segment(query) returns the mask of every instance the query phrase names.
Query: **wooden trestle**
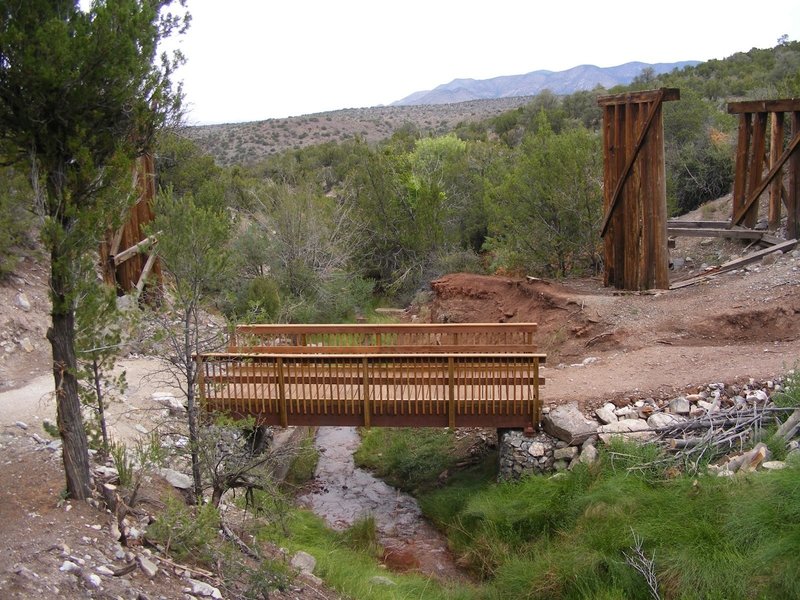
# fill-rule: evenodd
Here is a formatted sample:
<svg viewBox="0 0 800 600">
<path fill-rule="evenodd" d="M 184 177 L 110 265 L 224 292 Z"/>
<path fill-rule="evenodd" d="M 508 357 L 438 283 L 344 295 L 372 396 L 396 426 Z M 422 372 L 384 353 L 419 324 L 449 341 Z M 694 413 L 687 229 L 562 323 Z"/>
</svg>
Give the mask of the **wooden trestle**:
<svg viewBox="0 0 800 600">
<path fill-rule="evenodd" d="M 439 427 L 492 427 L 537 428 L 542 414 L 538 387 L 545 383 L 539 372 L 546 355 L 537 353 L 532 338 L 536 324 L 461 324 L 413 325 L 317 325 L 239 326 L 231 342 L 231 352 L 198 355 L 198 384 L 202 408 L 208 413 L 223 413 L 237 417 L 254 416 L 259 424 L 280 425 L 331 425 Z"/>
</svg>

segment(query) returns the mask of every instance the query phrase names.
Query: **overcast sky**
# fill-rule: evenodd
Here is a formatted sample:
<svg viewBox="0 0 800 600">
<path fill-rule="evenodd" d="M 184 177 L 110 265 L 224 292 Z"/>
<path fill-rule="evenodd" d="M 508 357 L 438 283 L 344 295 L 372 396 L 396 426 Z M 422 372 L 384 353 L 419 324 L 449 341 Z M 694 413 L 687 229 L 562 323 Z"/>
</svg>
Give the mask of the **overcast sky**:
<svg viewBox="0 0 800 600">
<path fill-rule="evenodd" d="M 652 3 L 639 0 L 484 0 L 400 0 L 393 2 L 374 0 L 188 0 L 193 24 L 178 43 L 188 60 L 177 76 L 184 81 L 190 125 L 257 120 L 392 103 L 416 91 L 431 89 L 456 78 L 482 79 L 543 69 L 558 71 L 586 63 L 606 67 L 633 61 L 653 63 L 723 58 L 739 51 L 774 46 L 781 35 L 787 34 L 791 40 L 800 40 L 800 0 L 774 0 L 759 3 L 737 0 L 673 0 L 668 3 Z"/>
</svg>

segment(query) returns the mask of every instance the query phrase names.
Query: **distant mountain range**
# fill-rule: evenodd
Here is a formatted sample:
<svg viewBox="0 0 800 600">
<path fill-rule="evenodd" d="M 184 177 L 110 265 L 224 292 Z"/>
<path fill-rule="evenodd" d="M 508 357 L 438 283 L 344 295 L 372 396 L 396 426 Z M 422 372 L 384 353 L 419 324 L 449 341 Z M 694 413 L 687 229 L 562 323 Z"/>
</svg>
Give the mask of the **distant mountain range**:
<svg viewBox="0 0 800 600">
<path fill-rule="evenodd" d="M 580 65 L 567 70 L 556 72 L 545 70 L 540 70 L 520 75 L 501 76 L 483 80 L 467 79 L 456 79 L 449 83 L 438 86 L 432 90 L 416 92 L 391 104 L 395 106 L 448 104 L 476 100 L 506 98 L 536 95 L 546 89 L 558 95 L 570 94 L 582 90 L 591 90 L 599 86 L 607 89 L 619 85 L 627 85 L 646 68 L 651 67 L 657 75 L 668 72 L 676 68 L 698 65 L 700 61 L 684 61 L 672 63 L 657 63 L 629 62 L 618 66 L 603 68 L 592 65 Z"/>
</svg>

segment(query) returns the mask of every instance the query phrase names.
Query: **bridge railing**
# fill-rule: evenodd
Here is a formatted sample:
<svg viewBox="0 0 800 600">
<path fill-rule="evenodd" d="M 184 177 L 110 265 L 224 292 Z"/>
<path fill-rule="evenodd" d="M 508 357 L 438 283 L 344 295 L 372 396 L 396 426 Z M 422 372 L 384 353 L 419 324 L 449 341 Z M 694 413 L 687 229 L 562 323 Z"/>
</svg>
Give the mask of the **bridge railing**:
<svg viewBox="0 0 800 600">
<path fill-rule="evenodd" d="M 452 352 L 379 354 L 362 347 L 362 354 L 325 352 L 312 354 L 284 353 L 214 353 L 197 356 L 200 405 L 209 413 L 221 412 L 236 417 L 254 416 L 259 424 L 287 426 L 298 425 L 501 427 L 538 427 L 541 411 L 539 388 L 545 382 L 538 374 L 546 355 L 534 353 L 479 353 Z"/>
<path fill-rule="evenodd" d="M 232 352 L 300 354 L 333 352 L 339 354 L 451 353 L 535 353 L 534 335 L 537 327 L 536 323 L 471 323 L 467 324 L 419 324 L 277 325 L 238 325 L 232 335 L 228 350 Z"/>
</svg>

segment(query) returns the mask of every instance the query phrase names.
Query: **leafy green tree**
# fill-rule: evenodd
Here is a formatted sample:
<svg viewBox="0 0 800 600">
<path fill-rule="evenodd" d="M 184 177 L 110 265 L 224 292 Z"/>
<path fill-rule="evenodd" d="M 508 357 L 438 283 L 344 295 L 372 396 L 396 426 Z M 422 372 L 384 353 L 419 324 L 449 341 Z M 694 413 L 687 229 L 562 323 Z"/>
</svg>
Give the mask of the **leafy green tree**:
<svg viewBox="0 0 800 600">
<path fill-rule="evenodd" d="M 151 224 L 151 230 L 158 238 L 156 249 L 165 273 L 165 301 L 154 315 L 160 325 L 159 330 L 170 350 L 166 360 L 167 367 L 186 398 L 194 491 L 196 497 L 201 498 L 203 486 L 198 450 L 200 437 L 198 408 L 196 394 L 197 366 L 194 355 L 219 347 L 222 342 L 219 330 L 209 330 L 203 317 L 203 305 L 225 286 L 231 262 L 228 247 L 231 229 L 230 220 L 222 207 L 200 206 L 190 194 L 180 198 L 169 190 L 157 197 L 155 209 L 156 217 Z"/>
<path fill-rule="evenodd" d="M 0 2 L 0 148 L 6 160 L 21 162 L 29 167 L 36 198 L 36 207 L 42 219 L 41 236 L 51 259 L 50 288 L 53 321 L 47 335 L 52 347 L 58 426 L 63 442 L 63 455 L 68 493 L 79 500 L 90 495 L 89 463 L 76 377 L 75 334 L 75 304 L 80 260 L 88 248 L 94 247 L 106 226 L 108 214 L 118 214 L 99 192 L 118 174 L 129 170 L 128 160 L 149 145 L 151 136 L 179 106 L 180 95 L 173 92 L 169 79 L 176 63 L 165 56 L 159 63 L 157 55 L 158 42 L 183 24 L 180 17 L 163 12 L 170 0 L 96 0 L 86 12 L 75 0 L 28 0 Z"/>
<path fill-rule="evenodd" d="M 96 415 L 96 421 L 100 434 L 100 452 L 103 457 L 109 457 L 110 443 L 107 429 L 106 410 L 109 402 L 118 394 L 124 393 L 127 386 L 125 371 L 115 376 L 113 372 L 122 338 L 121 314 L 117 307 L 116 290 L 97 280 L 92 265 L 88 265 L 76 304 L 76 352 L 78 368 L 79 392 L 83 404 L 91 409 Z"/>
<path fill-rule="evenodd" d="M 23 248 L 29 241 L 29 232 L 33 225 L 32 214 L 30 210 L 30 186 L 21 172 L 13 167 L 0 168 L 0 279 L 13 271 L 21 255 Z"/>
<path fill-rule="evenodd" d="M 497 255 L 498 262 L 503 266 L 526 269 L 551 275 L 566 276 L 569 272 L 580 271 L 594 265 L 598 236 L 598 225 L 602 200 L 602 161 L 598 136 L 580 127 L 556 134 L 550 130 L 545 113 L 541 113 L 536 134 L 527 136 L 497 186 L 491 193 L 494 215 L 489 246 Z"/>
</svg>

